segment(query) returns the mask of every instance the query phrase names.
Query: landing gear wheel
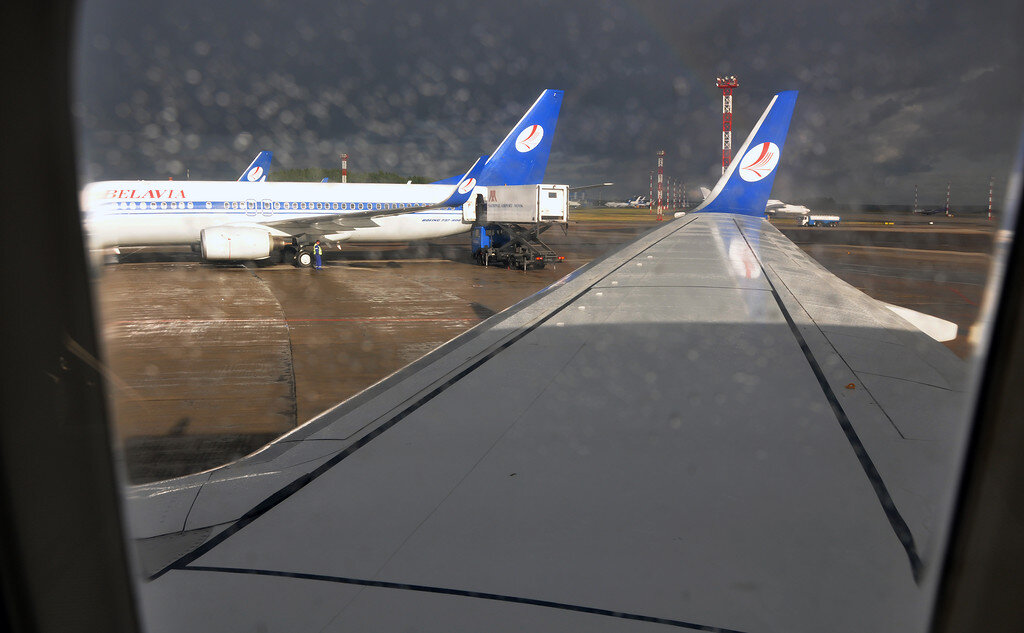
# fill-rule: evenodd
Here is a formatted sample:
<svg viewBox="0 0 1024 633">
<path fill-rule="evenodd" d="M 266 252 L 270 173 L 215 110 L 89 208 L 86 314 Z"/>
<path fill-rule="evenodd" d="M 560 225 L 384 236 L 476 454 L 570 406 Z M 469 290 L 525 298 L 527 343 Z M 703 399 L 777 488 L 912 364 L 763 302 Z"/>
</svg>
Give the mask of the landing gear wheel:
<svg viewBox="0 0 1024 633">
<path fill-rule="evenodd" d="M 311 252 L 304 250 L 300 250 L 295 257 L 295 266 L 302 268 L 307 268 L 311 266 L 313 261 L 313 256 Z"/>
</svg>

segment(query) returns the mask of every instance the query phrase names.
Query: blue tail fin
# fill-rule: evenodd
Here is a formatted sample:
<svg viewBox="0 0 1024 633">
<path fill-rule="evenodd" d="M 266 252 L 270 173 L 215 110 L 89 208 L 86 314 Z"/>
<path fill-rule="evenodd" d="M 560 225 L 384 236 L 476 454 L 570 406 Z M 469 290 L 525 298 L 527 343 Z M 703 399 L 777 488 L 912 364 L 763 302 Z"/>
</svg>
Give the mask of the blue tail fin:
<svg viewBox="0 0 1024 633">
<path fill-rule="evenodd" d="M 238 180 L 240 182 L 262 182 L 267 180 L 272 158 L 272 151 L 261 151 L 241 175 Z"/>
<path fill-rule="evenodd" d="M 459 180 L 456 188 L 447 199 L 434 206 L 447 207 L 458 207 L 463 205 L 473 194 L 475 189 L 479 184 L 479 178 L 482 174 L 489 157 L 486 155 L 479 157 L 469 170 Z"/>
<path fill-rule="evenodd" d="M 776 94 L 716 186 L 702 203 L 693 211 L 733 213 L 763 217 L 771 191 L 797 97 L 797 91 L 785 91 Z"/>
<path fill-rule="evenodd" d="M 564 92 L 563 90 L 545 90 L 492 154 L 478 180 L 480 186 L 539 184 L 543 181 Z M 451 177 L 434 184 L 454 184 L 460 181 L 459 177 Z"/>
</svg>

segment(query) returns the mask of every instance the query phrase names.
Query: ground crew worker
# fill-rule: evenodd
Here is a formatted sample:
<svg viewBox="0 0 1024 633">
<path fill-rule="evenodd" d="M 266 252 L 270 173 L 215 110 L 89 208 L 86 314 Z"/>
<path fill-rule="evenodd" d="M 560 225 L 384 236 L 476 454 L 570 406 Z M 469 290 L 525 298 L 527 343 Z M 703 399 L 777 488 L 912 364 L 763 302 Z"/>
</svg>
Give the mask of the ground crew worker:
<svg viewBox="0 0 1024 633">
<path fill-rule="evenodd" d="M 314 258 L 314 270 L 322 270 L 322 249 L 320 241 L 316 239 L 313 250 Z"/>
</svg>

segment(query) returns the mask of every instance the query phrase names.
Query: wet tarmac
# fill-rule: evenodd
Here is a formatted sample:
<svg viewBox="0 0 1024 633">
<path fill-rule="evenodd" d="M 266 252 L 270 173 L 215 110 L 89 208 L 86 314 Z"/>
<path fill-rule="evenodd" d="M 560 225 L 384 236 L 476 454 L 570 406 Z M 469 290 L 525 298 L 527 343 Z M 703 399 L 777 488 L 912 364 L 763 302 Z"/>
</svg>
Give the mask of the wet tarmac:
<svg viewBox="0 0 1024 633">
<path fill-rule="evenodd" d="M 468 256 L 468 236 L 458 236 L 429 244 L 348 247 L 341 253 L 328 255 L 323 271 L 301 270 L 291 266 L 209 265 L 187 251 L 125 250 L 121 263 L 105 267 L 95 286 L 111 379 L 111 406 L 129 480 L 139 482 L 172 477 L 216 466 L 241 456 L 378 381 L 479 322 L 538 291 L 587 262 L 657 225 L 649 216 L 619 213 L 590 215 L 564 233 L 554 228 L 543 237 L 567 261 L 554 269 L 522 271 L 479 267 Z M 839 277 L 879 299 L 951 320 L 959 324 L 961 335 L 948 346 L 963 357 L 971 351 L 964 336 L 977 314 L 988 269 L 991 231 L 984 225 L 862 226 L 825 230 L 803 228 L 782 220 L 778 228 Z"/>
</svg>

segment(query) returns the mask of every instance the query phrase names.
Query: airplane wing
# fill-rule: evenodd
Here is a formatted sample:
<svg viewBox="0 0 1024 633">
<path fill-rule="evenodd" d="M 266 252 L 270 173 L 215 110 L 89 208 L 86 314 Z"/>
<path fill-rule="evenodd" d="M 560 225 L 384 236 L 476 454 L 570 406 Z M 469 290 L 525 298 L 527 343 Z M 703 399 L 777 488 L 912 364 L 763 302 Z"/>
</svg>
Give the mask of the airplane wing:
<svg viewBox="0 0 1024 633">
<path fill-rule="evenodd" d="M 447 207 L 460 207 L 472 196 L 480 174 L 486 163 L 489 156 L 483 155 L 475 162 L 454 187 L 450 195 L 443 200 L 433 204 L 401 207 L 396 204 L 391 208 L 363 210 L 351 210 L 340 213 L 319 215 L 271 221 L 260 222 L 261 225 L 275 228 L 289 233 L 312 232 L 328 233 L 374 226 L 373 218 L 407 214 Z"/>
<path fill-rule="evenodd" d="M 182 630 L 507 630 L 891 631 L 924 630 L 941 564 L 951 488 L 964 435 L 965 367 L 952 353 L 891 310 L 828 273 L 762 217 L 797 93 L 778 94 L 701 210 L 671 222 L 512 307 L 244 460 L 204 473 L 132 489 L 127 505 L 130 527 L 146 577 L 140 592 L 156 623 L 171 620 Z"/>
<path fill-rule="evenodd" d="M 139 592 L 154 623 L 172 621 L 179 630 L 521 630 L 878 631 L 923 630 L 941 561 L 946 514 L 963 427 L 964 363 L 881 304 L 831 275 L 760 217 L 770 186 L 740 182 L 738 176 L 704 204 L 707 210 L 674 220 L 496 316 L 245 459 L 207 473 L 132 488 L 125 508 L 146 579 Z M 762 124 L 779 134 L 778 121 L 761 119 L 735 163 L 763 168 L 768 146 L 756 136 Z M 778 101 L 791 114 L 795 94 Z"/>
<path fill-rule="evenodd" d="M 248 458 L 205 474 L 134 488 L 128 505 L 131 528 L 149 579 L 142 587 L 148 605 L 189 604 L 176 620 L 184 628 L 256 630 L 260 623 L 289 622 L 272 630 L 318 630 L 332 623 L 339 630 L 601 630 L 618 627 L 643 631 L 655 624 L 720 631 L 912 630 L 899 609 L 922 599 L 939 554 L 940 509 L 952 474 L 964 384 L 963 362 L 875 301 L 830 275 L 764 220 L 728 214 L 696 214 L 675 221 L 480 326 Z"/>
</svg>

